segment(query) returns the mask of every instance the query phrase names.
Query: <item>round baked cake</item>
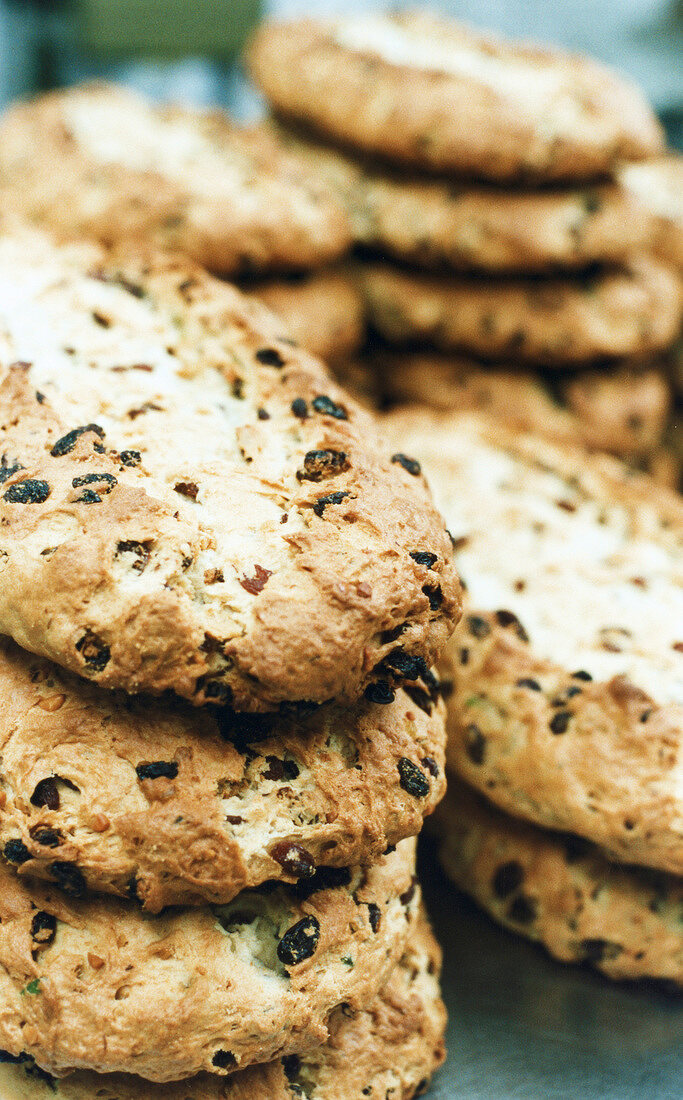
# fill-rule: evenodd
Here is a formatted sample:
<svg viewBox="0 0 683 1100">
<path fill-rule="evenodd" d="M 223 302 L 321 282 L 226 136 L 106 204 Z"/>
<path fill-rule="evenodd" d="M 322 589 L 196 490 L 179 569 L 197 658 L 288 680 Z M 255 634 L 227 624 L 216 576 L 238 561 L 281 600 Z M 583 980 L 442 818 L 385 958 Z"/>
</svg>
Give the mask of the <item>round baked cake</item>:
<svg viewBox="0 0 683 1100">
<path fill-rule="evenodd" d="M 38 1068 L 30 1059 L 16 1059 L 0 1053 L 0 1088 L 4 1100 L 114 1100 L 265 1100 L 292 1100 L 305 1094 L 310 1100 L 355 1100 L 392 1095 L 404 1100 L 420 1095 L 434 1071 L 444 1059 L 443 1034 L 446 1020 L 439 990 L 440 951 L 422 913 L 401 959 L 392 972 L 383 991 L 367 1005 L 355 1011 L 345 1007 L 334 1011 L 328 1023 L 329 1037 L 325 1043 L 303 1055 L 289 1055 L 270 1063 L 240 1070 L 227 1077 L 205 1073 L 183 1081 L 156 1084 L 128 1074 L 99 1075 L 80 1070 L 64 1078 L 54 1078 Z"/>
<path fill-rule="evenodd" d="M 611 864 L 599 849 L 571 835 L 548 832 L 507 816 L 456 782 L 439 809 L 437 825 L 440 836 L 440 857 L 447 874 L 501 925 L 542 945 L 560 961 L 591 965 L 614 980 L 655 979 L 683 987 L 683 938 L 679 932 L 683 907 L 683 884 L 680 878 Z"/>
<path fill-rule="evenodd" d="M 4 210 L 10 209 L 66 239 L 92 238 L 110 246 L 128 238 L 182 251 L 212 271 L 228 275 L 304 270 L 333 261 L 347 250 L 352 236 L 345 211 L 328 187 L 299 166 L 275 139 L 235 125 L 224 112 L 177 106 L 155 106 L 129 90 L 112 85 L 92 84 L 45 94 L 29 102 L 12 104 L 0 123 L 0 193 Z"/>
<path fill-rule="evenodd" d="M 238 710 L 275 710 L 285 702 L 355 701 L 371 683 L 386 678 L 387 660 L 398 678 L 397 648 L 425 671 L 445 642 L 460 612 L 460 592 L 447 533 L 415 461 L 380 438 L 374 420 L 332 381 L 320 361 L 294 347 L 270 312 L 180 257 L 125 249 L 117 254 L 89 244 L 55 245 L 48 236 L 12 225 L 0 237 L 0 358 L 0 455 L 0 629 L 26 647 L 105 687 L 160 694 L 169 688 L 197 703 L 231 703 Z"/>
<path fill-rule="evenodd" d="M 548 373 L 520 369 L 513 364 L 490 364 L 467 358 L 426 353 L 383 350 L 369 359 L 368 370 L 378 374 L 378 386 L 387 397 L 403 404 L 416 403 L 442 412 L 480 411 L 504 422 L 509 427 L 537 433 L 559 443 L 580 444 L 627 458 L 650 456 L 662 445 L 672 404 L 672 390 L 664 357 L 660 362 L 625 362 L 611 367 Z"/>
<path fill-rule="evenodd" d="M 445 709 L 435 682 L 428 690 L 417 682 L 395 689 L 386 681 L 372 689 L 377 701 L 365 699 L 351 707 L 335 704 L 287 715 L 251 715 L 107 692 L 21 650 L 6 639 L 0 642 L 0 697 L 4 714 L 0 744 L 0 850 L 21 876 L 68 884 L 72 895 L 84 896 L 89 889 L 135 898 L 147 911 L 156 912 L 168 905 L 230 902 L 240 891 L 270 881 L 313 882 L 317 873 L 348 874 L 348 866 L 373 864 L 390 845 L 417 833 L 444 793 Z"/>
<path fill-rule="evenodd" d="M 633 189 L 617 181 L 602 181 L 549 188 L 508 188 L 446 177 L 430 177 L 317 141 L 301 128 L 281 126 L 271 118 L 256 128 L 257 133 L 275 135 L 315 178 L 326 183 L 346 209 L 355 244 L 425 269 L 487 272 L 494 274 L 521 272 L 551 273 L 556 270 L 581 270 L 596 264 L 618 264 L 663 242 L 663 213 L 674 209 L 673 184 L 675 177 L 671 169 L 671 197 L 666 201 L 661 174 L 653 180 L 655 195 L 663 196 L 656 208 L 647 202 L 649 178 L 661 161 L 638 163 L 627 168 L 633 175 Z M 642 196 L 635 193 L 635 184 L 643 177 Z"/>
<path fill-rule="evenodd" d="M 404 951 L 419 911 L 420 893 L 414 877 L 415 841 L 407 840 L 369 869 L 317 875 L 296 887 L 274 886 L 243 892 L 228 906 L 168 910 L 159 916 L 143 915 L 133 902 L 69 896 L 69 875 L 63 875 L 62 889 L 21 881 L 5 864 L 0 869 L 0 1048 L 15 1057 L 30 1056 L 40 1068 L 59 1077 L 75 1069 L 132 1073 L 160 1083 L 205 1072 L 225 1074 L 257 1062 L 305 1052 L 327 1041 L 329 1014 L 344 1003 L 352 1009 L 363 1008 L 379 993 Z"/>
<path fill-rule="evenodd" d="M 265 24 L 257 31 L 248 56 L 252 75 L 278 114 L 301 121 L 328 137 L 355 148 L 419 167 L 498 180 L 567 180 L 592 178 L 609 170 L 620 160 L 641 160 L 663 151 L 662 130 L 640 91 L 623 77 L 585 57 L 504 40 L 423 11 L 385 15 L 365 14 L 324 21 L 311 19 Z"/>
<path fill-rule="evenodd" d="M 641 356 L 666 350 L 674 343 L 681 325 L 681 278 L 673 268 L 647 257 L 639 257 L 621 269 L 603 269 L 582 275 L 558 275 L 546 278 L 517 277 L 493 279 L 465 275 L 442 278 L 380 263 L 359 264 L 355 270 L 365 298 L 369 323 L 389 343 L 399 345 L 426 344 L 442 351 L 458 351 L 488 359 L 505 359 L 533 363 L 549 367 L 588 364 L 595 360 Z"/>
<path fill-rule="evenodd" d="M 503 426 L 480 415 L 406 412 L 388 416 L 386 427 L 419 457 L 454 538 L 457 561 L 468 591 L 468 607 L 442 658 L 441 674 L 446 683 L 449 727 L 448 764 L 460 777 L 510 814 L 548 828 L 578 834 L 600 846 L 612 860 L 648 866 L 677 875 L 683 874 L 683 573 L 683 507 L 680 495 L 666 490 L 607 456 L 591 456 Z"/>
</svg>

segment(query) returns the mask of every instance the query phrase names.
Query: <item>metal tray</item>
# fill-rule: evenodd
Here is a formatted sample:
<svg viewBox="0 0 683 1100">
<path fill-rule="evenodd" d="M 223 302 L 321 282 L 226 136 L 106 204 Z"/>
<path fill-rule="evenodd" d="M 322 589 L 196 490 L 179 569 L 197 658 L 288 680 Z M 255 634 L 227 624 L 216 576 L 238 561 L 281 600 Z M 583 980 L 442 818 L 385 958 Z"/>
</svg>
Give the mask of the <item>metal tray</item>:
<svg viewBox="0 0 683 1100">
<path fill-rule="evenodd" d="M 426 1095 L 431 1100 L 632 1100 L 683 1100 L 683 997 L 648 983 L 612 983 L 586 968 L 555 963 L 542 949 L 503 930 L 482 913 L 447 880 L 437 864 L 430 841 L 421 840 L 420 873 L 430 916 L 444 950 L 443 989 L 449 1013 L 448 1058 Z"/>
</svg>

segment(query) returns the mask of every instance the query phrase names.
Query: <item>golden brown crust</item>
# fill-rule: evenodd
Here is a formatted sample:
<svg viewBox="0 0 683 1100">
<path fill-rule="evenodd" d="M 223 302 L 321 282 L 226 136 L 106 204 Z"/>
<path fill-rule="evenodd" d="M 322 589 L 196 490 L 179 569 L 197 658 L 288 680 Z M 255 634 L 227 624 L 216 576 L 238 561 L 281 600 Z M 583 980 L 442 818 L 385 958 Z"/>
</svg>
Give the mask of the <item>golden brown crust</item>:
<svg viewBox="0 0 683 1100">
<path fill-rule="evenodd" d="M 0 193 L 4 209 L 10 208 L 66 238 L 93 237 L 110 246 L 130 237 L 183 251 L 211 270 L 225 274 L 297 270 L 328 262 L 347 251 L 351 234 L 344 211 L 328 188 L 299 167 L 276 139 L 238 128 L 221 111 L 205 112 L 179 107 L 154 107 L 132 93 L 109 85 L 92 85 L 45 95 L 28 104 L 13 105 L 0 125 Z"/>
<path fill-rule="evenodd" d="M 287 331 L 299 345 L 327 362 L 337 362 L 355 354 L 362 345 L 365 334 L 364 304 L 360 293 L 353 280 L 342 270 L 331 269 L 313 273 L 296 280 L 275 280 L 244 287 L 246 293 L 252 293 L 280 317 Z"/>
<path fill-rule="evenodd" d="M 675 450 L 668 445 L 664 445 L 649 456 L 644 468 L 650 477 L 659 484 L 669 489 L 682 491 L 683 487 L 683 463 L 680 452 Z"/>
<path fill-rule="evenodd" d="M 386 638 L 401 627 L 401 650 L 429 663 L 442 647 L 459 612 L 459 589 L 449 539 L 418 470 L 381 441 L 372 419 L 332 382 L 320 363 L 277 336 L 279 324 L 269 312 L 181 258 L 128 252 L 109 253 L 89 245 L 53 247 L 46 236 L 18 231 L 0 238 L 0 280 L 6 288 L 0 358 L 9 367 L 0 388 L 2 479 L 0 556 L 0 628 L 19 643 L 105 686 L 158 693 L 170 688 L 196 702 L 233 700 L 236 709 L 275 709 L 283 701 L 356 700 L 397 645 Z M 410 556 L 424 549 L 437 556 L 429 569 Z"/>
<path fill-rule="evenodd" d="M 581 444 L 591 449 L 604 450 L 625 458 L 649 455 L 661 445 L 671 404 L 671 387 L 663 367 L 631 364 L 599 370 L 588 370 L 557 377 L 552 388 L 541 375 L 507 366 L 488 366 L 473 360 L 422 353 L 383 353 L 374 357 L 371 365 L 380 376 L 380 387 L 389 398 L 403 402 L 417 402 L 438 411 L 480 411 L 501 420 L 512 428 L 540 433 L 558 443 Z"/>
<path fill-rule="evenodd" d="M 405 412 L 387 418 L 389 429 L 418 455 L 455 540 L 457 562 L 469 590 L 468 608 L 448 647 L 442 673 L 454 681 L 449 699 L 449 765 L 507 811 L 541 825 L 577 833 L 599 844 L 614 859 L 642 864 L 679 874 L 683 871 L 683 679 L 681 552 L 683 545 L 683 505 L 679 497 L 606 457 L 554 446 L 542 438 L 509 431 L 501 424 L 467 414 L 441 417 Z"/>
<path fill-rule="evenodd" d="M 250 72 L 276 110 L 348 145 L 416 166 L 501 180 L 587 179 L 610 169 L 618 159 L 639 160 L 662 151 L 662 131 L 640 92 L 625 79 L 580 56 L 505 41 L 473 31 L 453 21 L 418 12 L 401 15 L 351 18 L 322 22 L 307 19 L 284 23 L 266 23 L 256 34 L 249 53 Z"/>
<path fill-rule="evenodd" d="M 20 874 L 54 881 L 54 862 L 70 864 L 86 888 L 138 899 L 152 913 L 172 904 L 228 903 L 242 890 L 272 880 L 295 882 L 326 866 L 338 868 L 375 862 L 391 844 L 420 831 L 424 815 L 431 813 L 444 791 L 445 710 L 443 704 L 398 688 L 394 700 L 382 704 L 363 701 L 352 708 L 329 705 L 312 713 L 263 719 L 130 698 L 104 692 L 5 641 L 0 644 L 0 703 L 3 715 L 0 743 L 0 844 Z"/>
<path fill-rule="evenodd" d="M 577 441 L 591 448 L 605 450 L 620 457 L 629 458 L 650 453 L 661 445 L 672 404 L 672 389 L 663 363 L 626 365 L 609 370 L 595 370 L 578 373 L 566 380 L 562 390 L 564 399 L 581 426 Z"/>
<path fill-rule="evenodd" d="M 415 841 L 408 839 L 367 871 L 351 871 L 342 885 L 294 890 L 284 887 L 242 893 L 229 907 L 169 910 L 160 916 L 143 918 L 134 904 L 108 899 L 75 900 L 54 887 L 28 885 L 4 865 L 0 898 L 0 1048 L 13 1055 L 28 1054 L 44 1069 L 59 1076 L 77 1068 L 136 1074 L 155 1081 L 175 1080 L 202 1072 L 223 1073 L 292 1053 L 303 1053 L 327 1041 L 329 1013 L 344 1002 L 354 1009 L 362 1008 L 380 991 L 403 952 L 419 911 L 420 894 L 414 876 Z M 74 893 L 74 878 L 64 869 L 62 883 Z"/>
<path fill-rule="evenodd" d="M 662 446 L 656 449 L 648 458 L 645 464 L 646 471 L 654 480 L 670 489 L 683 491 L 683 416 L 681 411 L 678 407 L 674 412 L 672 420 L 667 429 Z"/>
<path fill-rule="evenodd" d="M 618 173 L 617 177 L 625 192 L 646 212 L 656 220 L 655 254 L 683 270 L 683 156 L 669 151 L 667 155 L 642 164 L 624 165 Z"/>
<path fill-rule="evenodd" d="M 420 267 L 497 273 L 516 272 L 551 272 L 556 269 L 582 269 L 596 263 L 622 263 L 635 253 L 646 251 L 661 237 L 657 216 L 617 183 L 601 183 L 561 189 L 508 190 L 446 179 L 427 179 L 365 159 L 314 141 L 303 131 L 282 127 L 270 120 L 260 127 L 267 134 L 273 132 L 317 179 L 324 179 L 346 209 L 356 243 Z"/>
<path fill-rule="evenodd" d="M 521 823 L 495 810 L 460 784 L 454 784 L 438 812 L 437 825 L 441 839 L 440 857 L 447 874 L 497 921 L 517 933 L 543 944 L 553 956 L 564 962 L 589 963 L 614 980 L 652 978 L 683 985 L 683 938 L 679 929 L 683 907 L 683 885 L 680 878 L 610 865 L 598 848 L 578 842 L 574 837 L 550 833 Z"/>
<path fill-rule="evenodd" d="M 391 1096 L 399 1100 L 409 1100 L 418 1094 L 444 1059 L 443 1035 L 447 1015 L 439 991 L 440 951 L 422 912 L 404 954 L 380 995 L 357 1011 L 336 1010 L 328 1024 L 329 1036 L 324 1045 L 304 1055 L 244 1069 L 225 1079 L 208 1073 L 179 1083 L 167 1082 L 160 1086 L 126 1074 L 101 1076 L 82 1070 L 62 1079 L 41 1079 L 29 1062 L 22 1065 L 0 1065 L 0 1089 L 5 1100 L 92 1100 L 95 1096 L 103 1100 L 265 1100 L 292 1100 L 298 1087 L 304 1087 L 309 1100 L 361 1100 L 367 1096 Z"/>
<path fill-rule="evenodd" d="M 659 707 L 623 676 L 607 682 L 588 682 L 558 665 L 535 656 L 532 646 L 520 638 L 518 622 L 507 624 L 505 613 L 494 614 L 475 609 L 467 613 L 442 662 L 442 673 L 452 686 L 448 702 L 448 767 L 506 811 L 542 826 L 578 833 L 601 846 L 611 858 L 683 874 L 683 804 L 681 798 L 681 753 L 682 707 Z"/>
<path fill-rule="evenodd" d="M 553 367 L 598 359 L 638 356 L 663 350 L 675 340 L 681 323 L 681 281 L 676 271 L 643 256 L 632 261 L 627 268 L 588 275 L 533 279 L 488 280 L 463 277 L 439 278 L 381 264 L 358 265 L 356 271 L 367 303 L 369 323 L 392 345 L 420 341 L 444 351 L 461 351 L 488 358 L 512 358 Z"/>
</svg>

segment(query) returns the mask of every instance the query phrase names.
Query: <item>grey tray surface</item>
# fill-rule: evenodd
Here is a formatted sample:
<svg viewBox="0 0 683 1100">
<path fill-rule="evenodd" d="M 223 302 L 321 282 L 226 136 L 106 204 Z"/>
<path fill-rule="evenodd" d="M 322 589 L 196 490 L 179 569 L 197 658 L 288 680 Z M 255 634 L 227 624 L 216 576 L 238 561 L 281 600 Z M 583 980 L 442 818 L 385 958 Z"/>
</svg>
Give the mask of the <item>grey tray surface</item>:
<svg viewBox="0 0 683 1100">
<path fill-rule="evenodd" d="M 449 1013 L 448 1058 L 426 1095 L 429 1100 L 642 1100 L 683 1100 L 683 996 L 647 983 L 611 983 L 590 969 L 557 964 L 540 948 L 499 928 L 456 890 L 439 869 L 430 841 L 421 841 L 420 872 L 432 922 L 444 949 L 443 988 Z"/>
</svg>

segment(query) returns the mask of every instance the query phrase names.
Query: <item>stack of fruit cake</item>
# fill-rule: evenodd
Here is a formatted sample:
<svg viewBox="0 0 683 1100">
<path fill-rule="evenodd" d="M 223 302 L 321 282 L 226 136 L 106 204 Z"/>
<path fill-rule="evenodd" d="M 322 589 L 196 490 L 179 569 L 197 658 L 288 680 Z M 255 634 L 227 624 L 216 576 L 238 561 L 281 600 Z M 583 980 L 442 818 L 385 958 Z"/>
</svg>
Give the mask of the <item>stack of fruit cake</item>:
<svg viewBox="0 0 683 1100">
<path fill-rule="evenodd" d="M 351 356 L 364 340 L 362 295 L 336 267 L 354 239 L 347 211 L 331 188 L 293 157 L 279 137 L 261 127 L 240 127 L 221 111 L 200 112 L 177 105 L 156 106 L 124 88 L 99 83 L 52 93 L 10 108 L 0 128 L 0 196 L 34 223 L 46 225 L 63 237 L 90 236 L 108 245 L 131 237 L 182 250 L 215 274 L 239 280 L 244 290 L 257 295 L 282 316 L 291 335 L 312 352 L 329 361 Z"/>
<path fill-rule="evenodd" d="M 312 265 L 347 247 L 344 215 L 327 190 L 302 179 L 283 153 L 260 160 L 246 138 L 218 117 L 152 108 L 107 89 L 86 89 L 15 109 L 4 124 L 0 242 L 0 689 L 0 1060 L 2 1097 L 204 1100 L 411 1098 L 443 1058 L 444 1011 L 439 992 L 439 954 L 421 909 L 413 839 L 444 792 L 445 708 L 433 667 L 462 611 L 451 541 L 415 460 L 381 439 L 375 420 L 335 384 L 319 360 L 298 348 L 270 311 L 197 263 L 230 273 Z"/>
<path fill-rule="evenodd" d="M 593 964 L 611 978 L 652 978 L 683 986 L 683 506 L 682 497 L 607 456 L 593 456 L 504 426 L 477 413 L 412 411 L 391 412 L 384 424 L 391 437 L 418 455 L 455 541 L 457 561 L 468 603 L 439 668 L 448 708 L 447 762 L 452 781 L 436 822 L 444 867 L 453 880 L 504 925 L 541 943 L 560 960 Z"/>
<path fill-rule="evenodd" d="M 669 354 L 681 325 L 681 162 L 665 152 L 659 124 L 639 92 L 621 77 L 584 58 L 493 38 L 423 12 L 388 16 L 372 15 L 265 25 L 256 36 L 249 57 L 250 69 L 275 114 L 272 127 L 316 177 L 326 181 L 347 209 L 359 258 L 348 276 L 361 291 L 373 337 L 365 361 L 366 387 L 382 400 L 421 402 L 434 408 L 486 408 L 506 423 L 616 453 L 675 482 L 676 464 L 667 437 L 671 397 Z"/>
</svg>

